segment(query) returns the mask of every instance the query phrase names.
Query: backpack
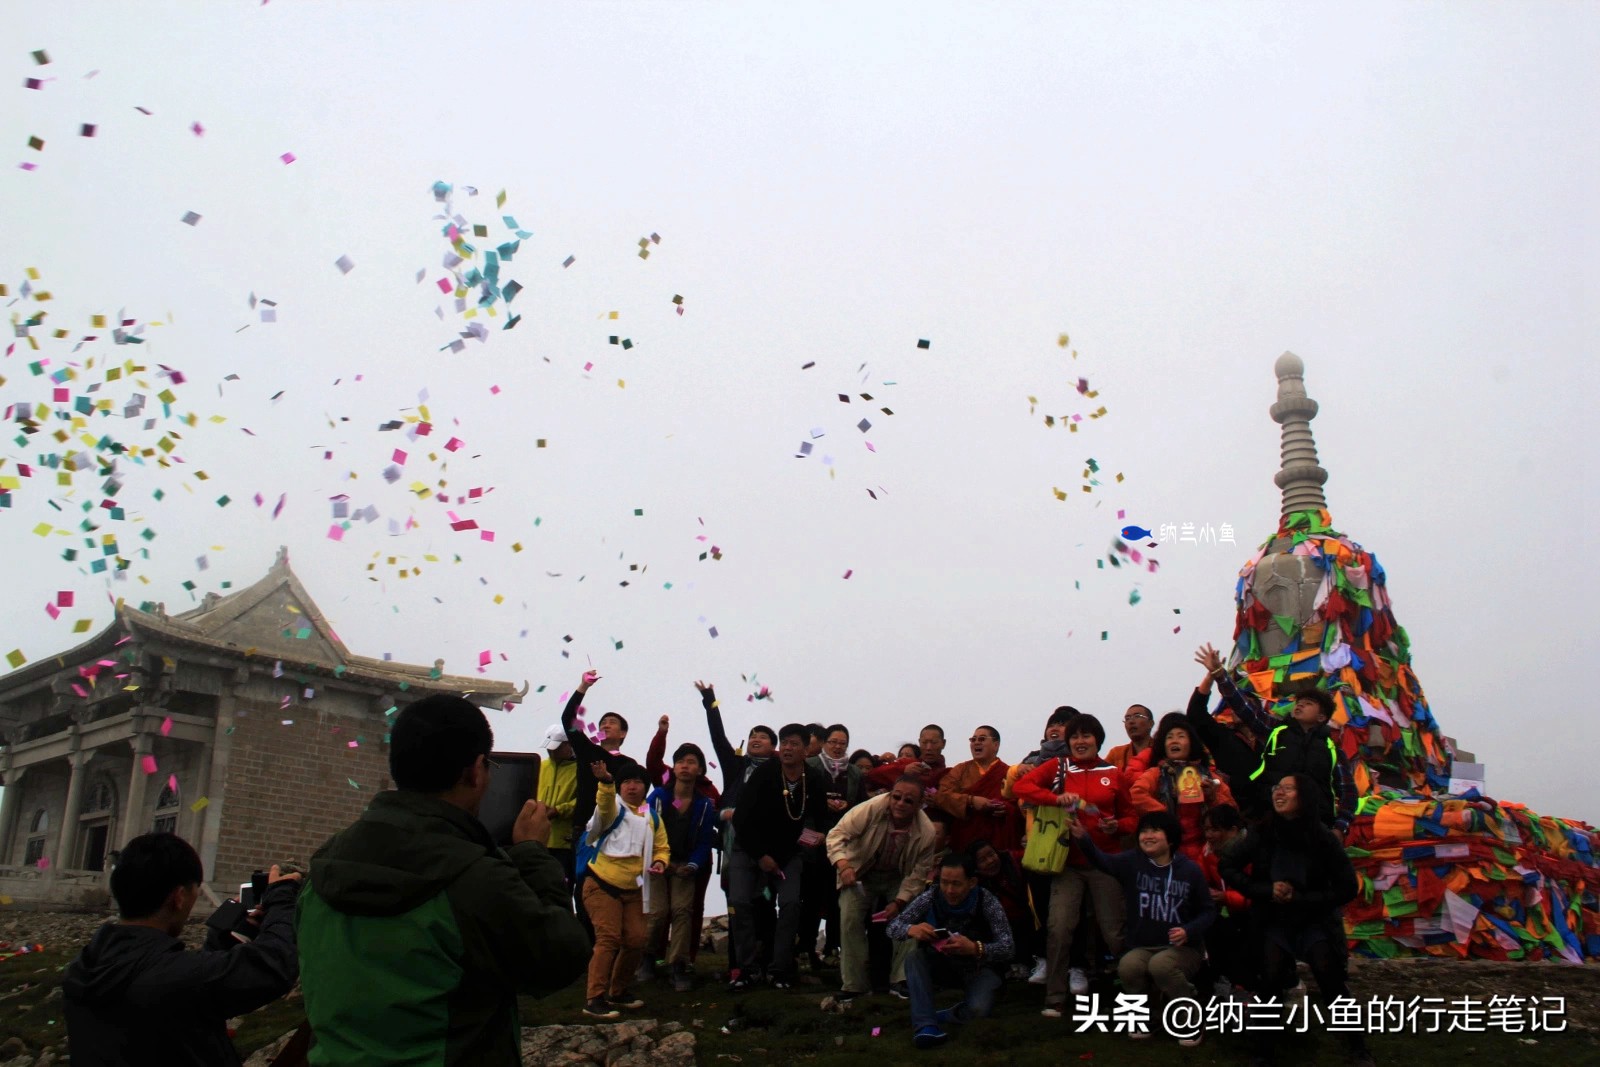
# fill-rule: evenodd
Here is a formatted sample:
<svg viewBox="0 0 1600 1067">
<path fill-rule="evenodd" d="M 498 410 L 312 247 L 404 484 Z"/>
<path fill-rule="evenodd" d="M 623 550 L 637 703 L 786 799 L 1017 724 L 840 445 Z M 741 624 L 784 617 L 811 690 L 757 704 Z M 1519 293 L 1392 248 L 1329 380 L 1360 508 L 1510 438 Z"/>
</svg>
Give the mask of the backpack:
<svg viewBox="0 0 1600 1067">
<path fill-rule="evenodd" d="M 591 845 L 588 840 L 588 827 L 579 836 L 575 844 L 575 877 L 582 878 L 589 865 L 597 858 L 601 846 L 606 838 L 623 820 L 627 810 L 618 800 L 618 815 L 601 835 Z"/>
</svg>

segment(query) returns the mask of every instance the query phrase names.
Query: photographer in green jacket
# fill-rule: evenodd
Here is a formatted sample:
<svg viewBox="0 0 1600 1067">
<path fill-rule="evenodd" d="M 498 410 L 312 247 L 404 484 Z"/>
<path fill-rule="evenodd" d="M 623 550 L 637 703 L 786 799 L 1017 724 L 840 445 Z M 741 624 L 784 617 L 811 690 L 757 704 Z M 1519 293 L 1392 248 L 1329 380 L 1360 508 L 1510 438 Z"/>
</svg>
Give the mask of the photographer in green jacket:
<svg viewBox="0 0 1600 1067">
<path fill-rule="evenodd" d="M 310 883 L 300 896 L 296 924 L 304 1001 L 315 1039 L 308 1062 L 319 1067 L 354 1065 L 521 1065 L 517 994 L 546 995 L 567 986 L 586 969 L 591 946 L 571 910 L 563 870 L 545 849 L 551 827 L 548 809 L 530 799 L 515 822 L 510 850 L 500 850 L 476 816 L 492 774 L 492 732 L 482 710 L 460 697 L 436 694 L 408 707 L 397 716 L 390 735 L 390 772 L 397 789 L 378 794 L 357 822 L 334 837 L 312 857 Z"/>
</svg>

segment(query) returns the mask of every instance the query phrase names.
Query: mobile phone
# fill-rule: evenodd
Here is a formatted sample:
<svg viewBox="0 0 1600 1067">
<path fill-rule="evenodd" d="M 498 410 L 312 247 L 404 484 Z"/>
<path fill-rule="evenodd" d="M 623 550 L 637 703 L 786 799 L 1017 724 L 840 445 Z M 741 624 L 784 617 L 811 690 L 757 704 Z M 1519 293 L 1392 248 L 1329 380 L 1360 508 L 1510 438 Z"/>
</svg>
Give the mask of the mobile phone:
<svg viewBox="0 0 1600 1067">
<path fill-rule="evenodd" d="M 934 933 L 936 937 L 942 940 L 950 939 L 951 934 L 947 928 L 935 928 Z"/>
<path fill-rule="evenodd" d="M 253 908 L 257 901 L 252 882 L 244 882 L 239 885 L 238 894 L 238 900 L 246 910 Z"/>
</svg>

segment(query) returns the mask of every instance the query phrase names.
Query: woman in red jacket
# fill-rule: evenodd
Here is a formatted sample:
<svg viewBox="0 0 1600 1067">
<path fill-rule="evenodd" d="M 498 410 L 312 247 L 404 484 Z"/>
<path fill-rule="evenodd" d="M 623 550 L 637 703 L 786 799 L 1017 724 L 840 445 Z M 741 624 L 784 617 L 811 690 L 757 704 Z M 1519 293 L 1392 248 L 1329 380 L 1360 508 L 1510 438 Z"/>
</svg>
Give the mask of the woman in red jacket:
<svg viewBox="0 0 1600 1067">
<path fill-rule="evenodd" d="M 1105 730 L 1094 716 L 1080 713 L 1067 726 L 1068 755 L 1044 761 L 1013 784 L 1013 795 L 1020 800 L 1040 806 L 1058 806 L 1073 809 L 1099 849 L 1110 854 L 1120 850 L 1122 836 L 1132 832 L 1136 821 L 1122 773 L 1099 756 Z M 1070 992 L 1077 995 L 1088 991 L 1087 975 L 1069 964 L 1073 933 L 1078 924 L 1085 895 L 1092 895 L 1095 916 L 1109 951 L 1120 953 L 1124 912 L 1122 890 L 1115 877 L 1089 865 L 1078 849 L 1072 850 L 1066 869 L 1052 879 L 1048 919 L 1046 1001 L 1043 1013 L 1048 1018 L 1061 1018 Z"/>
<path fill-rule="evenodd" d="M 1151 750 L 1162 758 L 1130 783 L 1129 791 L 1133 807 L 1137 812 L 1166 811 L 1178 818 L 1183 832 L 1181 851 L 1199 864 L 1204 845 L 1202 818 L 1207 809 L 1225 804 L 1237 806 L 1230 791 L 1211 766 L 1207 752 L 1183 714 L 1174 712 L 1163 716 Z"/>
</svg>

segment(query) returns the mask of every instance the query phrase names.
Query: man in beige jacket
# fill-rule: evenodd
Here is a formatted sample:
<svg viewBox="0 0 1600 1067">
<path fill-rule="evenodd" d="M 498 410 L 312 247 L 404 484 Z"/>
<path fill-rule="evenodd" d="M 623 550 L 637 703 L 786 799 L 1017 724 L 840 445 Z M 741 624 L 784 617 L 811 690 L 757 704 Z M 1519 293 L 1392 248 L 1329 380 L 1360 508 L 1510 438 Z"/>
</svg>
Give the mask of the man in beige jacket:
<svg viewBox="0 0 1600 1067">
<path fill-rule="evenodd" d="M 882 917 L 889 921 L 924 889 L 935 848 L 935 828 L 922 809 L 923 787 L 917 779 L 904 777 L 895 782 L 890 792 L 873 798 L 851 809 L 826 836 L 827 857 L 836 869 L 840 891 L 842 1000 L 869 993 L 867 925 L 879 900 L 887 900 Z M 903 988 L 906 942 L 896 942 L 890 988 Z"/>
</svg>

